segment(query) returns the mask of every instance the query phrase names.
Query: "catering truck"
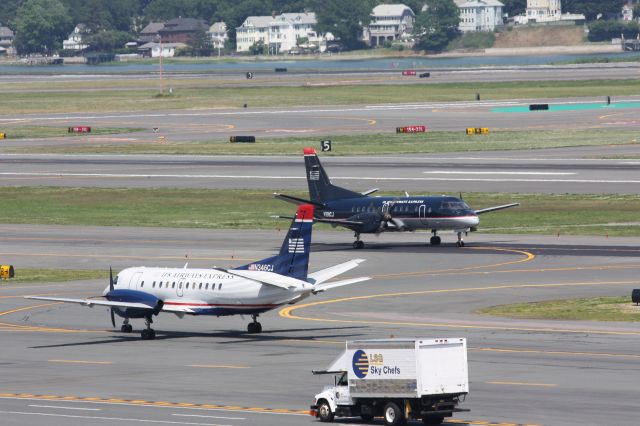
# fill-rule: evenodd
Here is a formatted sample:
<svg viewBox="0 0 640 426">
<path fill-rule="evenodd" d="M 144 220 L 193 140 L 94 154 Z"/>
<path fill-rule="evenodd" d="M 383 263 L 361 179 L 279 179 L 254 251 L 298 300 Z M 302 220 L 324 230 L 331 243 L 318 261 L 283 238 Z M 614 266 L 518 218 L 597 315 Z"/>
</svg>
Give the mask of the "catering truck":
<svg viewBox="0 0 640 426">
<path fill-rule="evenodd" d="M 365 422 L 381 416 L 387 425 L 401 425 L 409 419 L 418 419 L 429 425 L 441 424 L 446 417 L 451 417 L 454 412 L 469 411 L 458 407 L 459 403 L 468 393 L 468 371 L 466 338 L 442 338 L 436 339 L 418 338 L 414 339 L 392 339 L 347 341 L 345 349 L 326 370 L 313 371 L 314 374 L 334 374 L 334 385 L 325 386 L 322 392 L 316 395 L 310 413 L 324 422 L 331 422 L 336 417 L 347 417 L 360 416 Z"/>
</svg>

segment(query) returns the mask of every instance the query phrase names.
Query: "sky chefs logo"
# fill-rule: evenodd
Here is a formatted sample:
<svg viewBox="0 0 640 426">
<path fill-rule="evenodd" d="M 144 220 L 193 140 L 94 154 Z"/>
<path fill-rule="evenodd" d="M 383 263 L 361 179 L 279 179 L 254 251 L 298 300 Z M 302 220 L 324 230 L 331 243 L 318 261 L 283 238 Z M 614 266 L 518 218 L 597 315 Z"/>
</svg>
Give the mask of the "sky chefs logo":
<svg viewBox="0 0 640 426">
<path fill-rule="evenodd" d="M 366 353 L 362 350 L 358 350 L 353 354 L 352 367 L 354 372 L 356 376 L 361 379 L 366 377 L 369 369 L 369 361 Z"/>
</svg>

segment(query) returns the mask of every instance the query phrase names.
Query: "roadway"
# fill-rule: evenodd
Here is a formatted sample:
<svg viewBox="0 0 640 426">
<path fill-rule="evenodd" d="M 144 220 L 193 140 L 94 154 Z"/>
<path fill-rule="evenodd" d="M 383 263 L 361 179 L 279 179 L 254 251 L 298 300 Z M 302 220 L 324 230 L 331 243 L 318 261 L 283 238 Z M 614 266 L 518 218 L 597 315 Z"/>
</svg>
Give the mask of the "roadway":
<svg viewBox="0 0 640 426">
<path fill-rule="evenodd" d="M 479 316 L 474 310 L 495 304 L 566 298 L 630 294 L 632 288 L 639 287 L 638 238 L 516 236 L 473 234 L 465 248 L 456 249 L 453 236 L 445 236 L 442 247 L 426 246 L 427 234 L 382 235 L 361 251 L 348 250 L 350 237 L 348 232 L 316 232 L 314 238 L 311 271 L 357 256 L 367 260 L 353 275 L 371 275 L 373 280 L 315 296 L 285 311 L 273 311 L 260 317 L 265 333 L 251 336 L 242 333 L 249 319 L 159 316 L 154 325 L 159 337 L 153 342 L 110 330 L 107 310 L 23 300 L 22 294 L 54 294 L 76 298 L 100 293 L 107 282 L 98 280 L 69 283 L 3 284 L 0 288 L 0 333 L 4 356 L 1 365 L 0 412 L 6 425 L 67 425 L 125 423 L 171 424 L 278 425 L 316 424 L 302 413 L 328 379 L 311 375 L 309 370 L 328 366 L 347 339 L 420 336 L 465 336 L 469 343 L 471 391 L 464 406 L 473 411 L 455 416 L 454 420 L 479 425 L 556 425 L 637 424 L 632 414 L 637 406 L 638 329 L 630 323 L 517 320 Z M 235 231 L 0 225 L 2 260 L 24 267 L 100 268 L 151 265 L 231 266 L 269 255 L 279 246 L 284 231 Z"/>
<path fill-rule="evenodd" d="M 382 191 L 405 190 L 414 194 L 445 192 L 581 193 L 639 193 L 640 144 L 534 150 L 457 153 L 368 156 L 322 157 L 324 167 L 335 184 L 362 191 L 378 187 Z M 33 185 L 99 187 L 134 187 L 143 188 L 164 187 L 187 188 L 257 188 L 272 191 L 307 190 L 302 156 L 212 156 L 120 155 L 6 154 L 0 157 L 0 186 Z"/>
</svg>

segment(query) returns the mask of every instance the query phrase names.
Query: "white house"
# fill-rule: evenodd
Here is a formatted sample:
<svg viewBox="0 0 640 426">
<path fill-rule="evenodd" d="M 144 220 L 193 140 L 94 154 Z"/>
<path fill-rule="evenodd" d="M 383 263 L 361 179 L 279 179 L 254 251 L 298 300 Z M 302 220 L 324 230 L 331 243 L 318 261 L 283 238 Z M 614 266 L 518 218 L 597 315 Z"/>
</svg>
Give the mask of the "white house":
<svg viewBox="0 0 640 426">
<path fill-rule="evenodd" d="M 314 28 L 317 23 L 315 13 L 284 13 L 280 15 L 268 16 L 249 16 L 240 27 L 236 28 L 236 52 L 248 52 L 252 45 L 261 42 L 265 45 L 269 54 L 277 54 L 283 52 L 289 52 L 303 40 L 305 45 L 316 45 L 322 52 L 326 44 L 326 39 L 316 33 Z"/>
<path fill-rule="evenodd" d="M 466 0 L 468 1 L 458 3 L 460 18 L 459 29 L 461 32 L 484 31 L 493 31 L 498 27 L 503 25 L 503 3 L 497 0 Z"/>
<path fill-rule="evenodd" d="M 411 36 L 415 19 L 415 15 L 411 8 L 403 4 L 382 4 L 373 8 L 369 25 L 363 29 L 363 40 L 373 47 L 382 45 L 387 41 L 391 41 L 401 39 L 409 39 Z"/>
<path fill-rule="evenodd" d="M 188 46 L 184 43 L 166 43 L 148 42 L 138 47 L 138 50 L 142 56 L 146 57 L 150 57 L 154 58 L 162 56 L 163 58 L 167 57 L 171 57 L 175 56 L 176 50 Z"/>
<path fill-rule="evenodd" d="M 83 24 L 78 24 L 74 29 L 72 33 L 69 35 L 68 39 L 63 41 L 63 49 L 68 50 L 82 50 L 87 48 L 89 45 L 83 42 L 83 37 L 87 32 L 87 27 Z"/>
<path fill-rule="evenodd" d="M 582 14 L 569 14 L 571 13 L 562 14 L 561 0 L 527 0 L 527 7 L 524 15 L 515 16 L 515 22 L 519 24 L 526 24 L 531 22 L 536 23 L 543 23 L 563 21 L 575 21 L 584 20 L 585 16 Z"/>
<path fill-rule="evenodd" d="M 213 48 L 220 49 L 224 48 L 225 43 L 228 39 L 227 27 L 225 22 L 217 22 L 210 26 L 208 33 L 211 37 Z"/>
</svg>

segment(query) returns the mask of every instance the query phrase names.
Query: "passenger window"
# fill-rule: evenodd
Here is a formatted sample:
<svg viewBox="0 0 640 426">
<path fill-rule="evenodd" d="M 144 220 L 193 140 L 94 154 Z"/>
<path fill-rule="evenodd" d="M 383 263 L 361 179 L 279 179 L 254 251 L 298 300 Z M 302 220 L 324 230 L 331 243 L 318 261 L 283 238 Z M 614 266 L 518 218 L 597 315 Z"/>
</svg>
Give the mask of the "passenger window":
<svg viewBox="0 0 640 426">
<path fill-rule="evenodd" d="M 155 284 L 153 284 L 152 287 L 155 288 Z"/>
<path fill-rule="evenodd" d="M 175 282 L 172 283 L 172 288 L 175 288 Z"/>
<path fill-rule="evenodd" d="M 219 283 L 218 290 L 221 290 L 222 286 L 222 283 Z"/>
<path fill-rule="evenodd" d="M 205 288 L 205 290 L 208 290 L 209 285 L 210 284 L 206 283 Z"/>
<path fill-rule="evenodd" d="M 189 289 L 189 283 L 186 283 L 186 289 Z"/>
<path fill-rule="evenodd" d="M 182 289 L 182 285 L 184 284 L 180 283 L 179 284 L 179 289 Z"/>
<path fill-rule="evenodd" d="M 142 288 L 144 286 L 144 282 L 142 282 L 140 286 Z"/>
</svg>

